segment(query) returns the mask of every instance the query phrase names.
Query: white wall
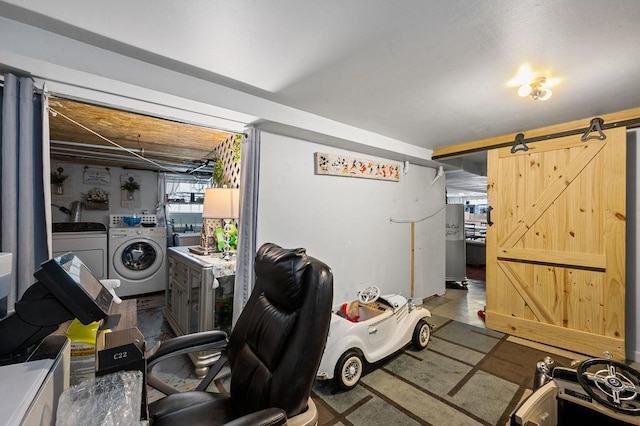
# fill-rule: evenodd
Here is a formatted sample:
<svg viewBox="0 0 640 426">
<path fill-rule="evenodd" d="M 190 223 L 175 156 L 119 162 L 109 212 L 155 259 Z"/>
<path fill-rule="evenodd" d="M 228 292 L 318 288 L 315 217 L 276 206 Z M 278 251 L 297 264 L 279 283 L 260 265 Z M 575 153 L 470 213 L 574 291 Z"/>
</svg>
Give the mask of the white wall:
<svg viewBox="0 0 640 426">
<path fill-rule="evenodd" d="M 273 242 L 284 247 L 305 247 L 308 254 L 322 260 L 332 268 L 334 275 L 334 300 L 335 304 L 355 299 L 357 290 L 368 285 L 378 285 L 383 293 L 400 293 L 410 297 L 410 224 L 390 224 L 390 219 L 420 219 L 440 210 L 434 217 L 417 224 L 415 231 L 415 299 L 445 293 L 445 278 L 444 199 L 444 178 L 430 186 L 436 170 L 411 164 L 408 173 L 398 182 L 331 176 L 314 175 L 314 152 L 326 152 L 366 158 L 373 157 L 287 137 L 263 132 L 261 140 L 257 243 Z"/>
<path fill-rule="evenodd" d="M 71 202 L 82 199 L 82 194 L 86 194 L 91 189 L 97 187 L 109 192 L 109 210 L 84 210 L 80 219 L 84 222 L 95 222 L 104 223 L 108 228 L 109 214 L 134 213 L 140 214 L 146 210 L 150 214 L 155 214 L 158 201 L 157 183 L 158 179 L 157 173 L 151 171 L 133 170 L 126 170 L 119 167 L 109 167 L 110 185 L 106 186 L 83 183 L 84 165 L 62 162 L 52 160 L 51 169 L 56 170 L 58 166 L 63 166 L 64 174 L 69 176 L 64 185 L 65 192 L 62 197 L 52 194 L 52 203 L 61 206 L 71 209 Z M 130 208 L 121 206 L 120 176 L 129 174 L 138 176 L 141 189 L 136 195 L 140 202 L 140 207 Z M 52 207 L 52 222 L 68 222 L 70 217 L 55 207 Z M 95 167 L 90 170 L 106 171 L 104 168 Z"/>
</svg>

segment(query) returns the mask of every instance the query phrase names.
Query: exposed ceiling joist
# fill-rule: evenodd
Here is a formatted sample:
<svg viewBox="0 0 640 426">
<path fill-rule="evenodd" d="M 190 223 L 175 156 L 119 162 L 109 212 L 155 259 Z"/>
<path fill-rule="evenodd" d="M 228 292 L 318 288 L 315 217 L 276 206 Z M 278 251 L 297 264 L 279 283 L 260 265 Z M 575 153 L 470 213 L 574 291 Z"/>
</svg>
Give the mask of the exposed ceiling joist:
<svg viewBox="0 0 640 426">
<path fill-rule="evenodd" d="M 235 134 L 227 132 L 134 113 L 57 98 L 50 98 L 50 108 L 52 112 L 50 119 L 51 156 L 56 159 L 87 164 L 154 170 L 163 168 L 180 173 L 192 172 L 198 167 L 200 172 L 211 172 L 211 166 L 216 159 L 215 148 Z"/>
</svg>

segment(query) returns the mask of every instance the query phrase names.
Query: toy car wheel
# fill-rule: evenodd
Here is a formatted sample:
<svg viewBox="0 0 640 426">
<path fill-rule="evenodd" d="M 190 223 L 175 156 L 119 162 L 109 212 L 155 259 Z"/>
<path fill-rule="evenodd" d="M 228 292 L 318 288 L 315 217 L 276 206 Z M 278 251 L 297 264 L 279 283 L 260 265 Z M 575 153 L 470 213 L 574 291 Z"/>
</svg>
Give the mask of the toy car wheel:
<svg viewBox="0 0 640 426">
<path fill-rule="evenodd" d="M 351 350 L 344 353 L 340 358 L 336 366 L 334 376 L 338 387 L 345 390 L 349 390 L 356 386 L 362 376 L 363 366 L 363 361 L 361 356 L 355 351 Z"/>
<path fill-rule="evenodd" d="M 419 350 L 425 349 L 430 339 L 431 328 L 427 322 L 423 320 L 420 320 L 415 327 L 412 339 L 412 343 L 415 348 Z"/>
</svg>

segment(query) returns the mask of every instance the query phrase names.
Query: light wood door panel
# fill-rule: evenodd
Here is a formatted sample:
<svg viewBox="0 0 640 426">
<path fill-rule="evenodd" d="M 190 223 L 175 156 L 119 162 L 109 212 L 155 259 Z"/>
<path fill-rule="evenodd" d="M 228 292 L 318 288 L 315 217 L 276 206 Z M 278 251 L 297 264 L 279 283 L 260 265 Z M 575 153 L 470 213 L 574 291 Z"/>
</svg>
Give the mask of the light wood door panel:
<svg viewBox="0 0 640 426">
<path fill-rule="evenodd" d="M 580 135 L 533 143 L 528 150 L 511 154 L 509 147 L 488 152 L 488 195 L 493 225 L 487 229 L 487 295 L 486 322 L 489 327 L 510 334 L 589 355 L 600 356 L 607 350 L 618 359 L 624 359 L 624 304 L 626 129 L 618 128 L 605 131 L 606 139 L 581 142 Z"/>
</svg>

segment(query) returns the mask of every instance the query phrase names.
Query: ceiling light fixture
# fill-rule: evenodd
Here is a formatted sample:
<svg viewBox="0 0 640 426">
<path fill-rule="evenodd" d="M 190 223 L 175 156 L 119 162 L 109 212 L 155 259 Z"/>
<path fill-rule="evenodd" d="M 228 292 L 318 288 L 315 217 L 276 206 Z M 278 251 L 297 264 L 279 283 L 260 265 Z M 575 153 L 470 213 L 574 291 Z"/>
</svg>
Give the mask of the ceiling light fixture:
<svg viewBox="0 0 640 426">
<path fill-rule="evenodd" d="M 546 77 L 538 77 L 533 80 L 519 87 L 518 92 L 517 90 L 518 95 L 522 97 L 531 96 L 533 100 L 537 100 L 546 101 L 552 96 L 552 92 L 549 88 L 545 87 L 547 82 Z"/>
</svg>

